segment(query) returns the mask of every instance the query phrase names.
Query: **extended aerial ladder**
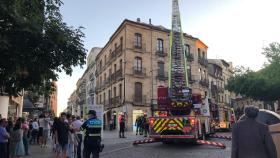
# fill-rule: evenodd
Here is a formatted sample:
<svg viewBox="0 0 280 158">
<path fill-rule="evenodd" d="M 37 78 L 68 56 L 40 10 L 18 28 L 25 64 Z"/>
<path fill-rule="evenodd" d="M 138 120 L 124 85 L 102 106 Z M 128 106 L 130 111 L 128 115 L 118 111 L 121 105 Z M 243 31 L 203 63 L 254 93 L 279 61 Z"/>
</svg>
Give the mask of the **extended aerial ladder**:
<svg viewBox="0 0 280 158">
<path fill-rule="evenodd" d="M 207 130 L 209 133 L 206 133 L 206 123 L 209 125 L 209 118 L 206 116 L 202 116 L 199 111 L 200 109 L 195 109 L 194 104 L 198 104 L 202 105 L 202 100 L 200 94 L 194 95 L 191 90 L 189 86 L 188 80 L 187 65 L 187 57 L 184 50 L 184 39 L 183 32 L 181 27 L 181 23 L 178 0 L 172 0 L 172 26 L 170 36 L 169 68 L 168 77 L 168 87 L 158 87 L 158 107 L 160 111 L 165 111 L 164 115 L 158 116 L 150 117 L 150 131 L 149 138 L 142 140 L 135 141 L 133 145 L 141 144 L 159 142 L 178 141 L 191 142 L 195 142 L 199 144 L 205 144 L 225 148 L 225 145 L 221 143 L 208 141 L 204 140 L 205 139 L 205 135 L 210 133 L 210 130 Z"/>
</svg>

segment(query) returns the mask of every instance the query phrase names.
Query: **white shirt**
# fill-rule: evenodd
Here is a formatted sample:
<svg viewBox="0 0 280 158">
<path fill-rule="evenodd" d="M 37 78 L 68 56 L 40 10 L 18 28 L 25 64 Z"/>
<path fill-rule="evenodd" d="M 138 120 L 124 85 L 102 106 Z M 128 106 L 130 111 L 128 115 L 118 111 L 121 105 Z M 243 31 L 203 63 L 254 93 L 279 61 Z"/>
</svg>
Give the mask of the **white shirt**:
<svg viewBox="0 0 280 158">
<path fill-rule="evenodd" d="M 32 127 L 33 129 L 37 129 L 38 131 L 39 128 L 38 123 L 34 121 L 33 123 L 32 121 Z"/>
</svg>

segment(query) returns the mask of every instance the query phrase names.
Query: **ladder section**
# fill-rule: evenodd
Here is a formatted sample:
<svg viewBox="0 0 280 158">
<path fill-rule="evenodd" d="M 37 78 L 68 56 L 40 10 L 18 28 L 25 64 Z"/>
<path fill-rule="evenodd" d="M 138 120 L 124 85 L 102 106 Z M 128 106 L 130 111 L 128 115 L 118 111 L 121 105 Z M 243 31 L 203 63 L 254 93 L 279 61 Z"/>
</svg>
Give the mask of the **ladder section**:
<svg viewBox="0 0 280 158">
<path fill-rule="evenodd" d="M 189 101 L 190 99 L 188 84 L 187 76 L 186 61 L 184 54 L 183 40 L 182 33 L 180 16 L 179 9 L 178 0 L 173 0 L 172 7 L 172 26 L 170 44 L 171 44 L 170 49 L 170 55 L 169 62 L 170 66 L 169 75 L 169 96 L 172 102 L 173 101 Z"/>
</svg>

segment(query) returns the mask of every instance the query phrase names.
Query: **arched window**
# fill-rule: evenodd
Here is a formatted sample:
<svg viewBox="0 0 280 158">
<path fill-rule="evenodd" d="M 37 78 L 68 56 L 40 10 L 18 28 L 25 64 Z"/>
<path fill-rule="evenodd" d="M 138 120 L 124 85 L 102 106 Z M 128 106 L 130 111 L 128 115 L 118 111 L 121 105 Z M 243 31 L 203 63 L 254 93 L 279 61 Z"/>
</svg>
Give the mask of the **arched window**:
<svg viewBox="0 0 280 158">
<path fill-rule="evenodd" d="M 134 63 L 134 70 L 136 70 L 141 71 L 142 69 L 142 58 L 140 57 L 136 57 Z"/>
<path fill-rule="evenodd" d="M 155 50 L 159 53 L 163 53 L 163 39 L 158 38 L 157 41 L 157 50 Z"/>
</svg>

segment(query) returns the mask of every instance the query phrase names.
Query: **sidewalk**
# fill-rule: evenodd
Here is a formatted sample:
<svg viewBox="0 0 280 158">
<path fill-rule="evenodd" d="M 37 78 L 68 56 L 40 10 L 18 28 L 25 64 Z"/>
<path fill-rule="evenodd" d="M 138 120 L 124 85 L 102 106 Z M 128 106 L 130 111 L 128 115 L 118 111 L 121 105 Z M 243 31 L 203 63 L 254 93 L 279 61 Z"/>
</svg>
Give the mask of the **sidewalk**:
<svg viewBox="0 0 280 158">
<path fill-rule="evenodd" d="M 111 131 L 106 131 L 103 131 L 103 136 L 102 143 L 105 144 L 105 148 L 107 146 L 120 144 L 125 143 L 129 143 L 139 139 L 143 139 L 145 137 L 137 135 L 135 135 L 135 132 L 126 132 L 125 135 L 126 138 L 119 138 L 119 134 L 117 130 Z M 55 155 L 52 150 L 52 142 L 50 138 L 48 141 L 48 145 L 49 144 L 47 148 L 42 148 L 38 145 L 31 145 L 29 146 L 29 150 L 30 156 L 25 156 L 25 158 L 54 158 L 55 156 Z"/>
</svg>

